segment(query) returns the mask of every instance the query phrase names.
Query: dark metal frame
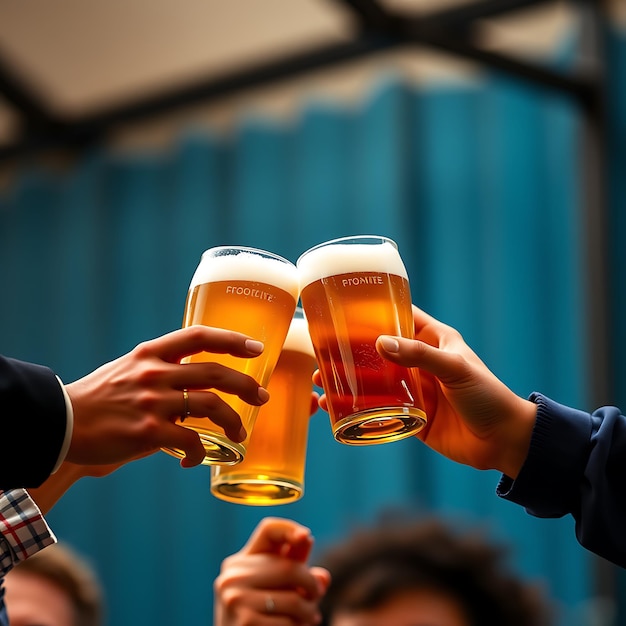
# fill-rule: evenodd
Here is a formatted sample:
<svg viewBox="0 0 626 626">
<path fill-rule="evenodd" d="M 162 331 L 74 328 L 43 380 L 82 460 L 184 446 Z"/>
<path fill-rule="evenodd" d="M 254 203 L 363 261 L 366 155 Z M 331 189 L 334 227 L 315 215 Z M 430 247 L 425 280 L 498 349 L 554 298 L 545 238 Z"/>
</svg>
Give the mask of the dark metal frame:
<svg viewBox="0 0 626 626">
<path fill-rule="evenodd" d="M 200 103 L 209 104 L 234 93 L 260 85 L 264 85 L 395 48 L 417 46 L 430 47 L 533 82 L 546 88 L 559 90 L 572 96 L 588 111 L 597 113 L 601 108 L 599 103 L 603 92 L 598 75 L 580 71 L 575 74 L 566 74 L 521 60 L 481 49 L 473 43 L 472 29 L 476 20 L 544 4 L 549 4 L 551 0 L 480 0 L 459 8 L 446 9 L 419 16 L 391 10 L 376 0 L 332 0 L 353 12 L 356 26 L 352 40 L 346 43 L 311 48 L 292 53 L 288 57 L 273 59 L 188 85 L 125 102 L 111 108 L 71 118 L 58 115 L 15 73 L 7 62 L 0 57 L 0 94 L 15 110 L 20 126 L 17 139 L 0 146 L 0 163 L 21 157 L 59 149 L 79 149 L 94 145 L 106 138 L 108 132 L 121 125 L 167 113 L 179 108 Z M 576 4 L 598 7 L 597 0 L 577 0 Z"/>
</svg>

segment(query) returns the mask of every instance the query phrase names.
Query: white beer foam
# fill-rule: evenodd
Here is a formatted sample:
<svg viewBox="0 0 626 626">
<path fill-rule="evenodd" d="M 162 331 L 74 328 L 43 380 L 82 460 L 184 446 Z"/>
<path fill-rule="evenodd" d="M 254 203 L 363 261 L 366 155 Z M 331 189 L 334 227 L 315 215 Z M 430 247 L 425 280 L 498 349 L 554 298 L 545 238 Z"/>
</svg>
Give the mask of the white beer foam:
<svg viewBox="0 0 626 626">
<path fill-rule="evenodd" d="M 294 318 L 291 322 L 288 334 L 283 346 L 283 350 L 299 352 L 307 354 L 314 358 L 315 358 L 314 350 L 309 333 L 307 321 L 303 318 Z"/>
<path fill-rule="evenodd" d="M 300 276 L 300 285 L 301 289 L 318 280 L 335 275 L 360 272 L 381 272 L 400 276 L 408 280 L 407 271 L 396 248 L 390 242 L 384 242 L 380 244 L 333 244 L 316 248 L 306 253 L 298 259 L 297 265 Z"/>
<path fill-rule="evenodd" d="M 283 262 L 277 259 L 260 256 L 251 252 L 243 251 L 236 254 L 217 256 L 203 256 L 192 278 L 189 289 L 191 290 L 198 285 L 211 282 L 243 280 L 253 281 L 272 285 L 290 293 L 297 302 L 299 291 L 299 285 L 297 268 L 292 264 Z"/>
</svg>

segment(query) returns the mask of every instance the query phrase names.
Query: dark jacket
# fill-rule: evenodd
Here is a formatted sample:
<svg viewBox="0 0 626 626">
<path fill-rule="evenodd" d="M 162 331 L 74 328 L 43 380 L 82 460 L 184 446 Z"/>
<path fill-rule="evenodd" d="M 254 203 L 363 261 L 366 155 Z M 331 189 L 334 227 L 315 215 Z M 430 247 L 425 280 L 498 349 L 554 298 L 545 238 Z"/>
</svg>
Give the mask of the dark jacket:
<svg viewBox="0 0 626 626">
<path fill-rule="evenodd" d="M 67 425 L 65 398 L 59 382 L 54 373 L 48 368 L 0 356 L 0 429 L 2 440 L 2 451 L 0 455 L 0 489 L 4 490 L 17 487 L 37 487 L 50 475 L 58 458 L 64 438 Z"/>
</svg>

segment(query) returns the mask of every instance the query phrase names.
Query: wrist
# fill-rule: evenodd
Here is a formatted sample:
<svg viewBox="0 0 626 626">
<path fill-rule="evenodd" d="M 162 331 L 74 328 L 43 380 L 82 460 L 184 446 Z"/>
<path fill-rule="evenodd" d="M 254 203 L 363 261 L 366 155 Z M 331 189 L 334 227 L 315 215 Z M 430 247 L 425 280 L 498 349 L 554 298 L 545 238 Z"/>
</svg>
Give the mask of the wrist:
<svg viewBox="0 0 626 626">
<path fill-rule="evenodd" d="M 510 413 L 511 417 L 504 420 L 502 427 L 503 435 L 500 439 L 500 453 L 498 463 L 495 464 L 495 468 L 507 476 L 516 479 L 527 457 L 537 414 L 537 405 L 529 400 L 516 396 L 516 402 Z"/>
</svg>

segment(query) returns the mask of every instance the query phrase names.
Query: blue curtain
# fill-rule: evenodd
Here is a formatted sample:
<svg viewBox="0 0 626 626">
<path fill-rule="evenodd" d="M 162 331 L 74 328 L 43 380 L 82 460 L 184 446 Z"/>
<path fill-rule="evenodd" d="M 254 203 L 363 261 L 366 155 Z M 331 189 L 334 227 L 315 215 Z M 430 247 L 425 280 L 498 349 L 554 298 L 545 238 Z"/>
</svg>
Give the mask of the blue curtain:
<svg viewBox="0 0 626 626">
<path fill-rule="evenodd" d="M 537 389 L 566 404 L 590 410 L 584 290 L 580 174 L 581 114 L 570 100 L 497 75 L 479 81 L 417 88 L 391 76 L 381 81 L 357 110 L 310 101 L 294 123 L 272 123 L 265 119 L 243 119 L 232 136 L 189 133 L 169 151 L 124 156 L 108 151 L 94 153 L 63 173 L 28 169 L 0 199 L 0 350 L 5 354 L 50 365 L 68 382 L 132 348 L 136 343 L 179 327 L 188 283 L 203 249 L 233 242 L 270 249 L 294 260 L 309 246 L 333 237 L 357 233 L 382 233 L 397 240 L 411 278 L 414 303 L 456 328 L 508 385 L 524 396 Z M 326 415 L 319 411 L 311 421 L 305 496 L 300 502 L 275 508 L 248 508 L 219 501 L 210 495 L 208 469 L 182 470 L 174 459 L 162 453 L 130 465 L 103 479 L 86 479 L 72 489 L 48 517 L 57 535 L 93 560 L 108 592 L 109 625 L 211 623 L 213 580 L 224 557 L 240 548 L 260 518 L 269 514 L 294 518 L 310 527 L 321 546 L 342 536 L 353 524 L 367 524 L 387 509 L 400 508 L 486 527 L 495 539 L 512 544 L 514 564 L 524 576 L 541 581 L 559 607 L 562 624 L 577 624 L 577 611 L 594 595 L 593 558 L 576 543 L 571 519 L 538 520 L 494 495 L 497 473 L 481 472 L 446 461 L 415 440 L 364 448 L 345 447 L 333 441 Z M 615 35 L 613 54 L 622 61 L 613 65 L 622 105 L 611 190 L 614 242 L 624 241 L 624 39 Z M 617 276 L 612 305 L 617 313 L 624 310 L 624 248 L 616 245 Z M 616 343 L 626 348 L 624 320 L 615 329 Z"/>
</svg>

